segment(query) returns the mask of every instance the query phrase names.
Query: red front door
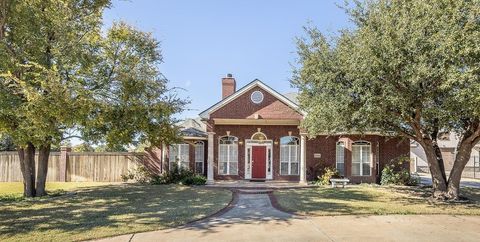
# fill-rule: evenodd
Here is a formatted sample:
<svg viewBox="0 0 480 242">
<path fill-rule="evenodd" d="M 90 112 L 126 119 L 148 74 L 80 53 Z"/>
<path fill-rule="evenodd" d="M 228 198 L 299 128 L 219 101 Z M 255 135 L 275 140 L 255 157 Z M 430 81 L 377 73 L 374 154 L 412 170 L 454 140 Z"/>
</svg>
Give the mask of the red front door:
<svg viewBox="0 0 480 242">
<path fill-rule="evenodd" d="M 252 149 L 252 162 L 253 160 L 252 167 L 252 178 L 266 178 L 266 147 L 264 146 L 253 146 Z"/>
</svg>

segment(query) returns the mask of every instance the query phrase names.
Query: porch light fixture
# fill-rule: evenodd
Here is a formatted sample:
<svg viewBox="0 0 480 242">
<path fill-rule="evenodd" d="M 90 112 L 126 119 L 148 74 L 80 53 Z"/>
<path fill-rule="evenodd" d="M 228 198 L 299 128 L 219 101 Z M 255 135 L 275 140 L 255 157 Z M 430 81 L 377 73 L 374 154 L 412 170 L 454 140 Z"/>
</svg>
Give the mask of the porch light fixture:
<svg viewBox="0 0 480 242">
<path fill-rule="evenodd" d="M 274 142 L 275 145 L 278 145 L 279 143 L 277 139 L 275 139 Z"/>
<path fill-rule="evenodd" d="M 239 145 L 243 145 L 243 140 L 239 140 L 238 143 Z"/>
</svg>

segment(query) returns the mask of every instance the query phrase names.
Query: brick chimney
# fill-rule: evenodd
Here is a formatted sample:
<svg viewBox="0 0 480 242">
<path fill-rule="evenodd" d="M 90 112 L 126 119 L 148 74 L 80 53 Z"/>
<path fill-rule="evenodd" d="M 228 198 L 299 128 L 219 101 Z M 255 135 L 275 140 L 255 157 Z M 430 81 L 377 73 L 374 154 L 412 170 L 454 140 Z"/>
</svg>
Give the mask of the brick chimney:
<svg viewBox="0 0 480 242">
<path fill-rule="evenodd" d="M 227 74 L 227 76 L 223 78 L 222 79 L 222 99 L 224 99 L 229 96 L 236 92 L 236 82 L 232 74 Z"/>
</svg>

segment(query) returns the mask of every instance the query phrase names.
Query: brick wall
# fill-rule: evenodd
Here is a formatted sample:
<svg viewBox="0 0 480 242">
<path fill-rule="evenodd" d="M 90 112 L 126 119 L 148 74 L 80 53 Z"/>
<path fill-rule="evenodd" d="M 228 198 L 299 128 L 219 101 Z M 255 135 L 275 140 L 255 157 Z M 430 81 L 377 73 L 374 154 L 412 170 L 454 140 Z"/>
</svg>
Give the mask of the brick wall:
<svg viewBox="0 0 480 242">
<path fill-rule="evenodd" d="M 245 175 L 245 140 L 250 139 L 252 135 L 258 131 L 258 127 L 266 135 L 268 139 L 279 142 L 281 137 L 289 135 L 288 131 L 291 131 L 293 136 L 299 136 L 299 132 L 297 126 L 264 126 L 230 125 L 215 126 L 214 131 L 216 133 L 214 137 L 215 144 L 214 155 L 214 173 L 215 179 L 223 179 L 227 180 L 236 179 L 244 179 Z M 244 144 L 238 146 L 238 152 L 239 154 L 238 175 L 234 176 L 218 175 L 218 142 L 219 138 L 226 135 L 228 130 L 230 131 L 230 135 L 238 137 Z M 287 180 L 298 181 L 300 176 L 281 176 L 279 173 L 280 167 L 280 155 L 279 153 L 280 145 L 274 143 L 272 147 L 273 179 L 278 180 Z"/>
<path fill-rule="evenodd" d="M 275 97 L 259 87 L 254 87 L 233 101 L 227 104 L 221 108 L 210 114 L 210 118 L 235 119 L 253 119 L 255 114 L 257 114 L 263 119 L 295 119 L 299 120 L 303 119 L 301 114 L 291 108 L 287 105 L 280 101 Z M 250 99 L 251 93 L 255 91 L 262 91 L 264 98 L 263 102 L 259 104 L 254 104 Z"/>
</svg>

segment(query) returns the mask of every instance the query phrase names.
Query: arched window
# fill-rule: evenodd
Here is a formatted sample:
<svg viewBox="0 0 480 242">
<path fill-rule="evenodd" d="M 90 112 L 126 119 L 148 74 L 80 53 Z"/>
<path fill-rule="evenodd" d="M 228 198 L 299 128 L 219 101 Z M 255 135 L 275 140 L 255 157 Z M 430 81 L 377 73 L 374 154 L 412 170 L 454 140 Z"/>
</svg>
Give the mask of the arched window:
<svg viewBox="0 0 480 242">
<path fill-rule="evenodd" d="M 280 175 L 299 175 L 299 139 L 294 136 L 285 136 L 280 139 Z"/>
<path fill-rule="evenodd" d="M 195 142 L 195 173 L 199 174 L 203 174 L 204 172 L 204 142 L 202 141 L 197 141 L 199 142 Z"/>
<path fill-rule="evenodd" d="M 253 134 L 251 138 L 251 140 L 258 140 L 262 141 L 267 140 L 267 138 L 265 134 L 261 132 L 256 132 L 258 133 Z"/>
<path fill-rule="evenodd" d="M 176 164 L 179 168 L 188 169 L 189 169 L 189 144 L 173 144 L 175 145 L 170 145 L 169 150 L 169 169 L 172 170 Z"/>
<path fill-rule="evenodd" d="M 357 141 L 352 144 L 352 176 L 370 176 L 371 174 L 371 145 L 369 142 L 363 141 Z"/>
<path fill-rule="evenodd" d="M 219 149 L 218 153 L 219 171 L 219 175 L 238 175 L 238 138 L 234 136 L 224 136 L 219 139 Z"/>
<path fill-rule="evenodd" d="M 344 176 L 345 171 L 344 173 L 345 152 L 345 144 L 343 141 L 339 141 L 336 145 L 336 168 L 341 176 Z"/>
</svg>

